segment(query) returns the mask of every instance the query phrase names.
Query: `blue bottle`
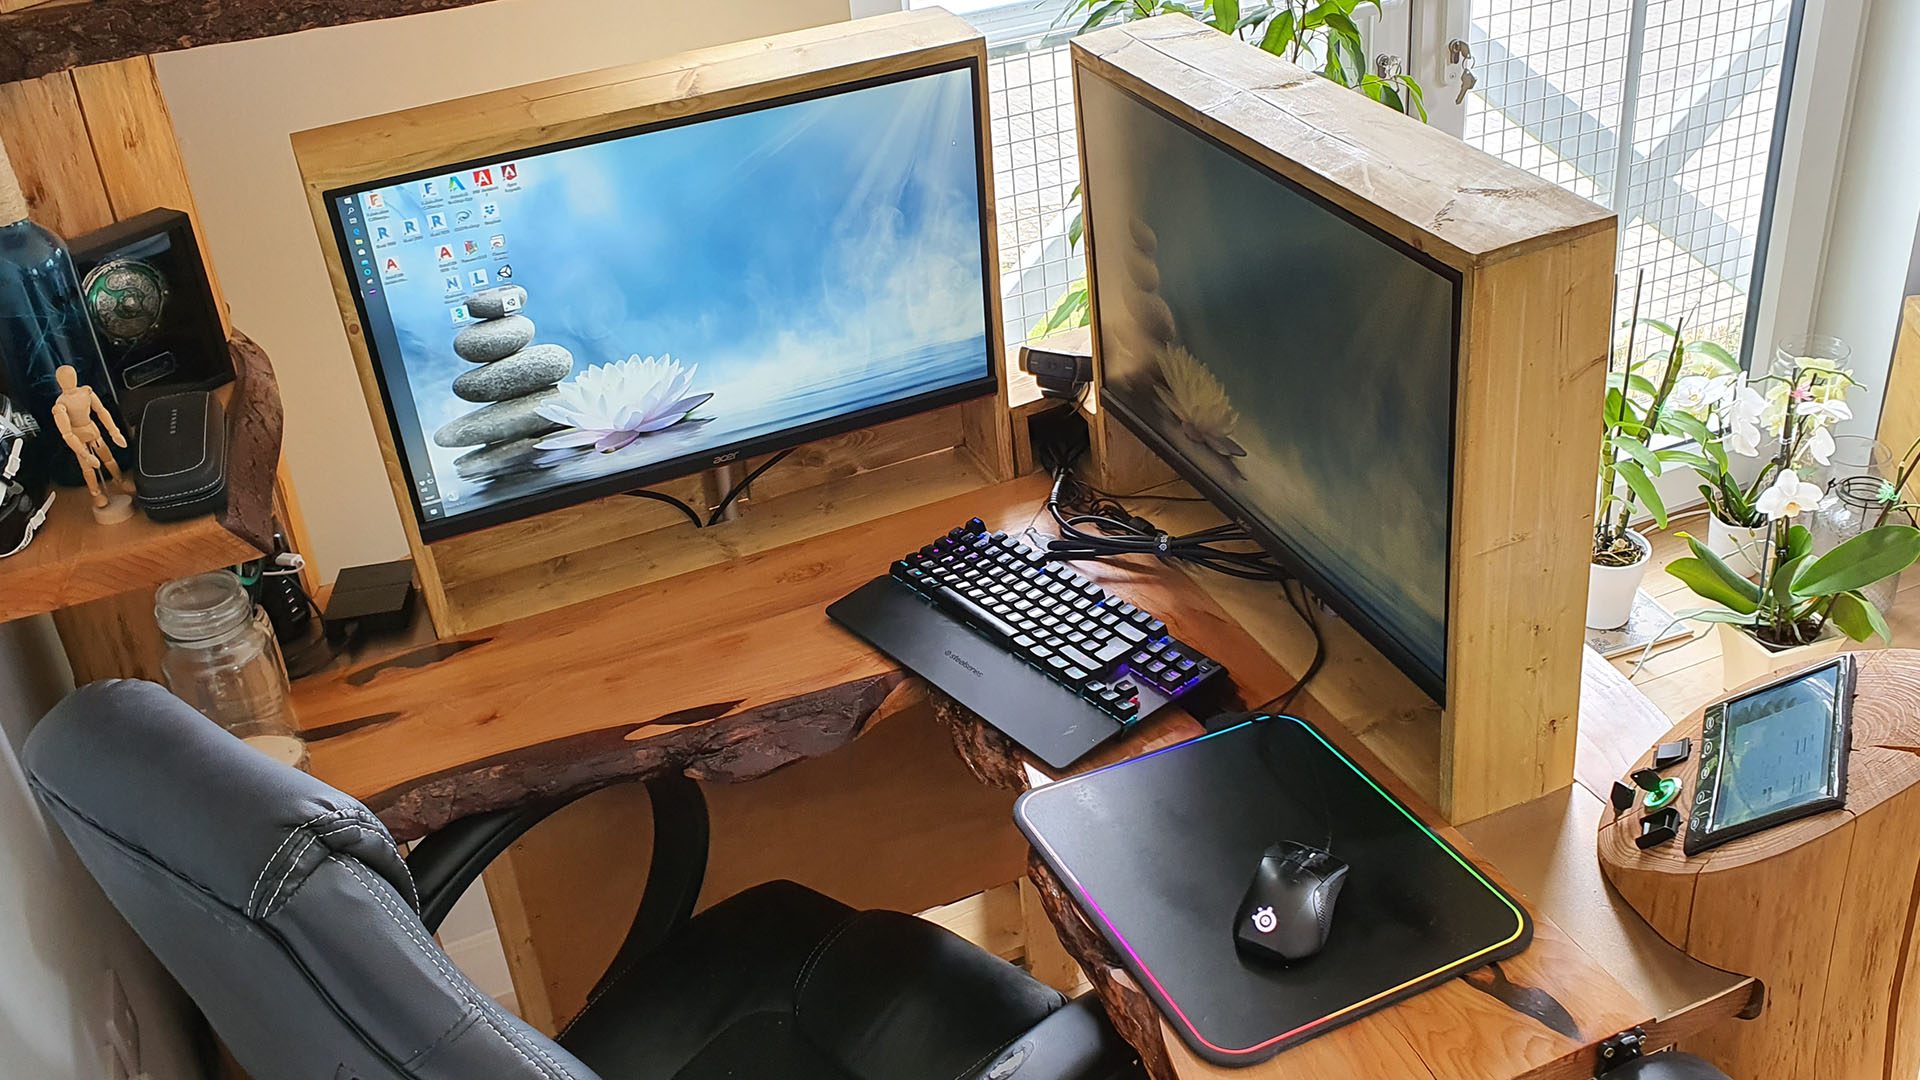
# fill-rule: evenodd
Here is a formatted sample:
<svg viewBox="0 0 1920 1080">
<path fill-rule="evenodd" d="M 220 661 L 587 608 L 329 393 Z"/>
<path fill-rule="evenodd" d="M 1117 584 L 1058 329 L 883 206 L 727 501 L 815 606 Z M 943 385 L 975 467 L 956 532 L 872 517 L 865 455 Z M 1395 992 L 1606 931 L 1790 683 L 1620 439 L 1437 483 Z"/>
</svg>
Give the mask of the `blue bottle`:
<svg viewBox="0 0 1920 1080">
<path fill-rule="evenodd" d="M 27 220 L 26 196 L 0 143 L 0 372 L 4 372 L 4 385 L 16 404 L 32 414 L 48 438 L 54 437 L 50 410 L 59 392 L 54 370 L 63 365 L 73 365 L 81 382 L 94 387 L 111 404 L 111 390 L 105 376 L 105 366 L 67 245 L 58 236 Z M 77 464 L 64 454 L 54 454 L 56 476 L 64 483 L 80 483 Z"/>
</svg>

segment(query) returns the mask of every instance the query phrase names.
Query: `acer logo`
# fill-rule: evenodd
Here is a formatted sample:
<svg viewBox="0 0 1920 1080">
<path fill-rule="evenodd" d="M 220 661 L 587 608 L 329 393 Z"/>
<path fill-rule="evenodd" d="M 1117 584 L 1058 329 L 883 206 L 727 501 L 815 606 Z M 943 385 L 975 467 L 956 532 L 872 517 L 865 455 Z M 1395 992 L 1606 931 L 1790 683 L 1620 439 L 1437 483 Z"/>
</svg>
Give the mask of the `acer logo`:
<svg viewBox="0 0 1920 1080">
<path fill-rule="evenodd" d="M 715 465 L 725 464 L 737 459 L 739 455 L 737 451 L 723 454 L 713 457 L 711 463 Z"/>
</svg>

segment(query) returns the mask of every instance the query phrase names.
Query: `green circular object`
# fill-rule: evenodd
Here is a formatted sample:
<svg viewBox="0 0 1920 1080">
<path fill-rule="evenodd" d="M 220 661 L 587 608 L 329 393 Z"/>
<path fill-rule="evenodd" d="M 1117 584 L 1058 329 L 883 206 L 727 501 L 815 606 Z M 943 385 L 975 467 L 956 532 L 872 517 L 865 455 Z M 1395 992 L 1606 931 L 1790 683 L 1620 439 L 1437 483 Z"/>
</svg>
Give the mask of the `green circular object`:
<svg viewBox="0 0 1920 1080">
<path fill-rule="evenodd" d="M 1681 784 L 1679 778 L 1667 777 L 1660 780 L 1657 791 L 1646 791 L 1643 796 L 1643 807 L 1647 810 L 1658 810 L 1673 802 L 1680 790 Z"/>
<path fill-rule="evenodd" d="M 95 325 L 115 344 L 124 345 L 137 342 L 151 335 L 159 326 L 169 291 L 165 276 L 144 261 L 122 258 L 104 262 L 89 272 L 82 283 L 84 299 Z"/>
</svg>

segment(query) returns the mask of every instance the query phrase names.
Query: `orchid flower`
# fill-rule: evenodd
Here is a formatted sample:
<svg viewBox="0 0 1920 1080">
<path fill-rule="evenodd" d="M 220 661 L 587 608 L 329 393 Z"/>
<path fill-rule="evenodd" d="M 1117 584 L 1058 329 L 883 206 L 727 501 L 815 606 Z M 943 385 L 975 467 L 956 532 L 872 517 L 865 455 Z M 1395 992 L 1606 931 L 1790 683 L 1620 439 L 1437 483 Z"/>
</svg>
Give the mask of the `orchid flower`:
<svg viewBox="0 0 1920 1080">
<path fill-rule="evenodd" d="M 1823 496 L 1822 490 L 1815 485 L 1802 481 L 1794 470 L 1788 469 L 1781 472 L 1770 487 L 1759 496 L 1754 506 L 1771 520 L 1790 519 L 1816 506 Z"/>
</svg>

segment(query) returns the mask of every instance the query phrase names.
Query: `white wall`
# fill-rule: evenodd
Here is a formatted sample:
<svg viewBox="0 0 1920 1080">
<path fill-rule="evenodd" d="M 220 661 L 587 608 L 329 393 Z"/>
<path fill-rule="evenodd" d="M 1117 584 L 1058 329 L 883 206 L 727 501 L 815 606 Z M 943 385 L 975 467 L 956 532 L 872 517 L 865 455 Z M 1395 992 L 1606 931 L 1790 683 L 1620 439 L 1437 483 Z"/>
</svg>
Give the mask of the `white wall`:
<svg viewBox="0 0 1920 1080">
<path fill-rule="evenodd" d="M 101 1050 L 105 1035 L 107 971 L 116 971 L 138 1016 L 142 1065 L 151 1080 L 186 1080 L 200 1076 L 190 1040 L 191 1005 L 102 894 L 27 789 L 17 753 L 32 726 L 72 685 L 50 622 L 43 618 L 0 625 L 0 958 L 0 1075 L 35 1080 L 99 1080 L 108 1075 Z"/>
<path fill-rule="evenodd" d="M 499 0 L 473 7 L 160 55 L 155 60 L 216 266 L 237 327 L 257 340 L 273 359 L 287 410 L 285 455 L 315 549 L 307 553 L 328 581 L 342 567 L 405 556 L 406 546 L 291 152 L 288 136 L 295 131 L 485 91 L 848 18 L 849 0 L 726 0 L 701 4 L 676 0 Z"/>
<path fill-rule="evenodd" d="M 1842 338 L 1852 346 L 1855 370 L 1868 387 L 1853 394 L 1854 430 L 1869 431 L 1876 425 L 1920 215 L 1920 124 L 1913 110 L 1910 63 L 1920 44 L 1920 5 L 1910 0 L 1872 0 L 1866 6 L 1842 151 L 1810 329 Z M 1815 73 L 1819 79 L 1845 80 L 1848 70 L 1837 65 Z M 1794 332 L 1792 327 L 1780 326 L 1782 335 Z"/>
</svg>

